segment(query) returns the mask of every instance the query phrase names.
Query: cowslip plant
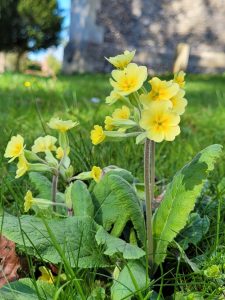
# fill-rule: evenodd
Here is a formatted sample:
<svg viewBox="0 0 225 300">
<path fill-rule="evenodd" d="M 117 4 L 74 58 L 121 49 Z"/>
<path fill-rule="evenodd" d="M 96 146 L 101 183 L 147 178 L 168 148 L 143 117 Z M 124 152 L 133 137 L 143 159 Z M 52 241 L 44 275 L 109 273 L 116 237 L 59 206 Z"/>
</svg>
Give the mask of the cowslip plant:
<svg viewBox="0 0 225 300">
<path fill-rule="evenodd" d="M 144 258 L 148 259 L 152 277 L 155 269 L 166 259 L 168 246 L 185 226 L 206 179 L 221 151 L 221 145 L 209 146 L 196 155 L 194 159 L 177 172 L 169 185 L 158 209 L 152 214 L 152 202 L 154 198 L 155 168 L 155 144 L 164 141 L 173 141 L 180 132 L 180 117 L 184 112 L 188 101 L 184 98 L 185 74 L 181 71 L 168 81 L 154 77 L 147 82 L 147 68 L 131 62 L 136 52 L 126 51 L 122 54 L 107 60 L 116 67 L 110 80 L 113 89 L 106 99 L 107 104 L 121 104 L 112 114 L 105 117 L 104 126 L 95 125 L 91 133 L 92 144 L 97 145 L 114 139 L 119 141 L 124 138 L 135 137 L 137 144 L 144 144 L 144 178 L 146 209 L 146 223 L 142 203 L 137 194 L 138 182 L 129 171 L 113 166 L 94 166 L 89 170 L 77 174 L 76 167 L 71 165 L 69 131 L 78 125 L 78 122 L 53 118 L 48 123 L 49 128 L 57 132 L 59 137 L 48 135 L 36 139 L 29 151 L 21 135 L 13 136 L 6 147 L 5 156 L 11 163 L 17 159 L 16 179 L 27 173 L 36 191 L 27 190 L 24 199 L 24 212 L 28 213 L 32 209 L 32 215 L 25 214 L 17 217 L 5 213 L 0 219 L 3 234 L 9 239 L 13 241 L 23 250 L 40 260 L 43 266 L 40 270 L 41 274 L 35 285 L 38 290 L 44 280 L 47 285 L 60 284 L 60 290 L 50 288 L 52 298 L 56 300 L 66 285 L 75 288 L 74 297 L 81 299 L 92 299 L 97 291 L 104 295 L 105 291 L 96 287 L 87 291 L 83 284 L 84 278 L 78 279 L 76 269 L 89 269 L 106 268 L 111 274 L 113 282 L 111 289 L 111 300 L 130 299 L 134 295 L 139 299 L 148 299 L 152 294 L 152 283 L 148 275 L 149 268 Z M 15 293 L 19 288 L 23 289 L 32 286 L 32 294 L 34 286 L 24 279 L 2 291 L 8 295 L 10 288 Z M 54 274 L 42 262 L 54 264 L 60 270 L 59 274 Z M 190 238 L 186 229 L 186 240 L 178 238 L 178 250 L 184 242 L 187 248 Z M 193 215 L 192 221 L 201 222 L 200 216 Z M 202 235 L 195 239 L 194 243 L 198 242 Z"/>
<path fill-rule="evenodd" d="M 95 125 L 91 133 L 92 144 L 97 145 L 108 140 L 132 137 L 136 137 L 136 144 L 145 142 L 144 151 L 144 178 L 146 207 L 147 251 L 148 260 L 151 268 L 158 265 L 164 261 L 168 244 L 173 240 L 178 232 L 185 226 L 189 214 L 194 207 L 195 200 L 201 189 L 203 182 L 203 169 L 200 173 L 201 165 L 205 165 L 206 169 L 211 170 L 212 168 L 210 158 L 214 161 L 214 157 L 218 156 L 222 146 L 215 145 L 199 154 L 193 162 L 193 167 L 196 163 L 196 170 L 193 174 L 189 173 L 188 165 L 178 172 L 174 178 L 172 183 L 168 186 L 166 194 L 160 208 L 152 216 L 152 204 L 154 197 L 155 171 L 155 144 L 165 141 L 173 141 L 180 133 L 180 117 L 185 111 L 187 104 L 185 97 L 185 73 L 181 71 L 175 74 L 171 80 L 162 80 L 157 77 L 154 77 L 146 83 L 147 77 L 147 68 L 144 66 L 139 66 L 132 62 L 135 52 L 124 51 L 124 53 L 115 57 L 111 57 L 107 59 L 115 68 L 111 74 L 110 83 L 113 88 L 110 94 L 106 99 L 106 103 L 110 105 L 115 103 L 120 104 L 124 104 L 120 109 L 116 109 L 111 116 L 106 116 L 105 121 L 105 128 L 99 125 Z M 207 155 L 208 152 L 209 157 L 204 161 Z M 175 216 L 180 214 L 179 219 Z M 192 182 L 188 186 L 188 181 Z"/>
</svg>

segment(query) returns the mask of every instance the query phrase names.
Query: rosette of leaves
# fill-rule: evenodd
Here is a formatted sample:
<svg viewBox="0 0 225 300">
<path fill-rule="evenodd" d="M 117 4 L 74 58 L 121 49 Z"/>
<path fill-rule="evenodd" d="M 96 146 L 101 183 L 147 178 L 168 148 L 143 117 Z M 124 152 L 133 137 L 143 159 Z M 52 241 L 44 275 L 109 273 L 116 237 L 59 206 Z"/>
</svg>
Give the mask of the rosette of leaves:
<svg viewBox="0 0 225 300">
<path fill-rule="evenodd" d="M 116 289 L 128 285 L 122 292 L 129 300 L 131 296 L 127 291 L 134 291 L 137 285 L 143 292 L 147 286 L 134 284 L 129 267 L 139 274 L 139 279 L 146 275 L 146 270 L 141 263 L 145 248 L 145 231 L 143 211 L 134 187 L 132 178 L 128 172 L 111 170 L 104 175 L 100 182 L 89 187 L 81 181 L 76 181 L 70 186 L 71 203 L 74 210 L 74 216 L 70 217 L 46 219 L 35 216 L 26 215 L 19 218 L 6 214 L 0 218 L 2 225 L 2 233 L 9 239 L 13 241 L 31 254 L 43 260 L 57 264 L 62 262 L 65 267 L 93 268 L 100 267 L 114 267 L 117 260 L 122 258 L 123 262 L 117 278 L 121 285 L 114 283 L 112 291 L 114 300 L 122 299 Z M 176 173 L 172 181 L 168 186 L 163 201 L 154 214 L 153 225 L 153 232 L 155 243 L 155 262 L 156 266 L 165 260 L 168 246 L 185 226 L 188 220 L 190 212 L 194 209 L 196 199 L 200 194 L 209 171 L 213 170 L 215 162 L 221 152 L 222 147 L 218 145 L 212 145 L 198 153 L 195 158 Z M 130 234 L 129 239 L 124 239 L 124 230 L 130 224 Z M 41 194 L 42 184 L 35 186 Z M 44 185 L 45 192 L 49 189 Z M 131 278 L 126 279 L 128 273 Z"/>
</svg>

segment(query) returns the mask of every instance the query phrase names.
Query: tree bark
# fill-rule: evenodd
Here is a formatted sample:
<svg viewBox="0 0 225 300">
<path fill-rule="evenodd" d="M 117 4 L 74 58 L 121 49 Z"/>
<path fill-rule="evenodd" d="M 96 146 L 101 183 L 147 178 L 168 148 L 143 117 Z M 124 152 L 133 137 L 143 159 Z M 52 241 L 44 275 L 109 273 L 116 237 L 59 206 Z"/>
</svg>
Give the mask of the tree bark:
<svg viewBox="0 0 225 300">
<path fill-rule="evenodd" d="M 17 54 L 17 56 L 15 68 L 16 72 L 20 72 L 20 62 L 22 57 L 24 53 L 24 51 L 19 51 Z"/>
</svg>

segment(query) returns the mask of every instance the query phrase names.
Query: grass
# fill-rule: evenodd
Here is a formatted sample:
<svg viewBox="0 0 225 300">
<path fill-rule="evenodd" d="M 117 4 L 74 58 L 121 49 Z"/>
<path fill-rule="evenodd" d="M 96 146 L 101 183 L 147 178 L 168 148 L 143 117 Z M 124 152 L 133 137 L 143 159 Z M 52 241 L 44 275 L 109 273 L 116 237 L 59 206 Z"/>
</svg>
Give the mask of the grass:
<svg viewBox="0 0 225 300">
<path fill-rule="evenodd" d="M 78 75 L 69 77 L 63 76 L 56 81 L 50 79 L 38 78 L 16 74 L 7 74 L 0 77 L 0 121 L 2 125 L 2 131 L 0 145 L 0 151 L 3 152 L 10 135 L 20 133 L 25 137 L 27 146 L 31 145 L 35 137 L 51 132 L 46 126 L 46 122 L 53 116 L 78 119 L 81 125 L 79 129 L 73 133 L 74 143 L 72 147 L 75 166 L 77 172 L 81 169 L 88 169 L 90 165 L 97 164 L 103 167 L 109 164 L 115 164 L 131 170 L 136 175 L 142 178 L 142 145 L 136 146 L 133 140 L 117 143 L 107 143 L 92 149 L 89 137 L 90 131 L 94 124 L 103 124 L 105 115 L 110 114 L 115 107 L 109 107 L 103 101 L 110 91 L 108 76 L 99 74 L 95 75 Z M 187 92 L 186 97 L 189 102 L 186 112 L 182 119 L 181 127 L 182 131 L 174 143 L 162 143 L 157 146 L 157 177 L 162 178 L 169 178 L 198 151 L 210 144 L 215 143 L 224 144 L 224 131 L 222 126 L 225 122 L 225 76 L 189 75 L 187 79 Z M 224 176 L 225 172 L 223 167 L 219 164 L 217 176 Z M 27 80 L 32 82 L 32 88 L 26 88 L 22 85 Z M 87 153 L 92 155 L 87 159 Z"/>
<path fill-rule="evenodd" d="M 2 126 L 0 145 L 2 177 L 1 197 L 9 211 L 17 212 L 22 206 L 24 192 L 27 188 L 27 177 L 15 181 L 15 167 L 8 165 L 3 156 L 6 145 L 11 135 L 21 134 L 25 137 L 27 148 L 31 146 L 35 138 L 46 133 L 55 134 L 46 127 L 47 121 L 53 116 L 78 120 L 81 125 L 71 134 L 72 146 L 72 158 L 76 173 L 90 169 L 94 164 L 103 167 L 109 165 L 117 165 L 129 170 L 142 181 L 143 177 L 143 145 L 136 146 L 132 139 L 117 143 L 105 143 L 93 148 L 90 141 L 90 131 L 94 124 L 103 124 L 105 115 L 110 114 L 115 107 L 110 107 L 105 104 L 105 97 L 110 93 L 109 76 L 100 74 L 93 75 L 89 74 L 70 76 L 71 77 L 61 76 L 55 81 L 51 79 L 32 77 L 27 75 L 13 74 L 0 75 L 0 122 Z M 158 179 L 167 182 L 175 172 L 193 157 L 198 151 L 211 144 L 216 143 L 224 145 L 225 103 L 225 76 L 207 75 L 187 75 L 186 97 L 189 103 L 186 111 L 182 118 L 181 133 L 173 143 L 164 142 L 156 146 L 156 175 Z M 224 229 L 223 223 L 225 212 L 223 202 L 218 208 L 217 201 L 220 196 L 216 191 L 216 185 L 225 175 L 225 169 L 222 157 L 211 178 L 210 187 L 206 194 L 212 198 L 212 203 L 203 211 L 210 216 L 211 224 L 209 233 L 198 251 L 208 257 L 224 243 L 223 233 Z M 211 293 L 210 287 L 205 284 L 203 279 L 192 273 L 185 274 L 183 267 L 175 266 L 177 270 L 173 285 L 182 290 L 185 285 L 185 291 L 190 290 L 204 290 L 205 295 Z M 164 274 L 168 273 L 162 281 L 164 293 L 171 283 L 171 277 L 175 275 L 164 269 Z M 31 88 L 25 88 L 23 84 L 26 80 L 32 82 Z M 162 283 L 158 283 L 162 288 Z M 220 287 L 216 287 L 213 292 Z"/>
</svg>

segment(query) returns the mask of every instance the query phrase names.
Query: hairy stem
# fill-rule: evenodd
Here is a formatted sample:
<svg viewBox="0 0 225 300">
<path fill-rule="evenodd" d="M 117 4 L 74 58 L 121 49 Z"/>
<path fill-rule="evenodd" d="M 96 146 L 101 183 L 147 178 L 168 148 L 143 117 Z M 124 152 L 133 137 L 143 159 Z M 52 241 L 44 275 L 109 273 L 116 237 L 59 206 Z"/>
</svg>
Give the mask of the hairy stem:
<svg viewBox="0 0 225 300">
<path fill-rule="evenodd" d="M 58 187 L 58 173 L 57 173 L 53 175 L 52 182 L 52 202 L 55 203 L 56 203 L 57 185 Z M 56 207 L 53 203 L 53 210 L 56 211 Z"/>
<path fill-rule="evenodd" d="M 153 242 L 152 220 L 152 204 L 154 196 L 155 171 L 155 143 L 147 138 L 145 142 L 144 155 L 144 176 L 145 190 L 146 212 L 146 216 L 147 238 L 147 255 L 150 267 L 152 268 L 153 266 L 154 253 L 153 252 L 154 247 Z"/>
</svg>

